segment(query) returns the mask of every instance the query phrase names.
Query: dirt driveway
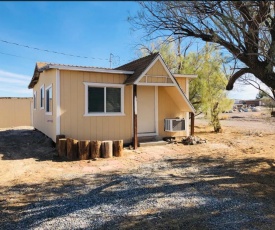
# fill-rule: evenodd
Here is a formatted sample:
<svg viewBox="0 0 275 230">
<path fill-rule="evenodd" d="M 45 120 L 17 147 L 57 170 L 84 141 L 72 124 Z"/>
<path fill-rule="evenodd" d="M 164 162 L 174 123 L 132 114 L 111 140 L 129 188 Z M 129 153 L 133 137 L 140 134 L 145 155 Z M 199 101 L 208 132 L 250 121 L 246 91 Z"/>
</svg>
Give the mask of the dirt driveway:
<svg viewBox="0 0 275 230">
<path fill-rule="evenodd" d="M 187 146 L 180 144 L 171 144 L 164 146 L 148 147 L 140 148 L 136 151 L 124 150 L 124 158 L 101 159 L 94 161 L 62 162 L 54 156 L 55 152 L 51 142 L 43 134 L 28 127 L 0 131 L 0 229 L 184 229 L 275 229 L 275 137 L 274 120 L 267 120 L 260 116 L 256 119 L 249 117 L 243 118 L 228 118 L 223 129 L 223 133 L 215 134 L 203 119 L 198 119 L 195 131 L 197 136 L 208 139 L 206 144 Z M 242 123 L 248 122 L 245 128 L 228 123 L 235 119 L 243 119 Z"/>
</svg>

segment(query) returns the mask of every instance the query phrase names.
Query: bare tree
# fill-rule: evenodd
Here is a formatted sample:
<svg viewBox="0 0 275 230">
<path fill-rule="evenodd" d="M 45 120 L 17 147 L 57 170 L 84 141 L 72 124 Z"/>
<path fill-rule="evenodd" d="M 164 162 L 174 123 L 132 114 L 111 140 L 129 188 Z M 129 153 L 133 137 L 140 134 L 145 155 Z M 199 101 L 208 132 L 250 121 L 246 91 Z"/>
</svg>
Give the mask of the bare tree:
<svg viewBox="0 0 275 230">
<path fill-rule="evenodd" d="M 181 37 L 191 37 L 200 39 L 206 42 L 211 42 L 219 45 L 227 50 L 237 62 L 239 64 L 229 79 L 226 89 L 231 91 L 236 80 L 245 74 L 252 74 L 270 88 L 274 96 L 275 94 L 275 75 L 274 71 L 275 55 L 275 30 L 274 1 L 179 1 L 175 2 L 167 1 L 147 1 L 145 2 L 140 2 L 142 9 L 137 15 L 129 19 L 135 27 L 141 29 L 145 29 L 147 38 L 153 38 L 166 36 L 178 38 Z"/>
</svg>

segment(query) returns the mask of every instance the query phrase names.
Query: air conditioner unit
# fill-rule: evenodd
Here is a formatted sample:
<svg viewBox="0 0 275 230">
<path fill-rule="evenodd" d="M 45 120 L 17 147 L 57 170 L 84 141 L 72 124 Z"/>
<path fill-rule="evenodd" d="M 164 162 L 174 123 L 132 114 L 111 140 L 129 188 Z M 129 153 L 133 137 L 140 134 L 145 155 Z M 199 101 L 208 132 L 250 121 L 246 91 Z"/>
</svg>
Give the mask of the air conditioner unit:
<svg viewBox="0 0 275 230">
<path fill-rule="evenodd" d="M 185 120 L 183 119 L 165 119 L 164 122 L 164 131 L 173 132 L 181 131 L 185 130 Z"/>
</svg>

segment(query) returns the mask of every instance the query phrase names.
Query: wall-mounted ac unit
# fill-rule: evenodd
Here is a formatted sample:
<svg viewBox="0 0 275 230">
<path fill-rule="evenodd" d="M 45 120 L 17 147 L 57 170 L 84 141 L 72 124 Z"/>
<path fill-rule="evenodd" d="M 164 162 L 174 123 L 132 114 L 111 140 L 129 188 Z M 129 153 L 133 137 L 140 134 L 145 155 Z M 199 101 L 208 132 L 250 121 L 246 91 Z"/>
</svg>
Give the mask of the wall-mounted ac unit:
<svg viewBox="0 0 275 230">
<path fill-rule="evenodd" d="M 183 119 L 165 119 L 164 122 L 164 131 L 173 132 L 181 131 L 185 130 L 185 120 Z"/>
</svg>

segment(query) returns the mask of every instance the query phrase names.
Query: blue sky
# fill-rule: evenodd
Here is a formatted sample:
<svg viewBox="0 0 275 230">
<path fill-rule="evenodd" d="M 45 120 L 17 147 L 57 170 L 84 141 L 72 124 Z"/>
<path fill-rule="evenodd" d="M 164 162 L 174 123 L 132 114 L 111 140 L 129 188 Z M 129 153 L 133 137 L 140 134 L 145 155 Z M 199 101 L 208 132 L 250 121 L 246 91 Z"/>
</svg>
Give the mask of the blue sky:
<svg viewBox="0 0 275 230">
<path fill-rule="evenodd" d="M 142 34 L 141 32 L 132 32 L 130 23 L 127 21 L 127 17 L 136 13 L 139 8 L 138 3 L 133 2 L 0 2 L 0 97 L 32 97 L 32 91 L 27 88 L 33 74 L 35 63 L 40 61 L 67 64 L 106 67 L 110 67 L 109 57 L 111 53 L 114 55 L 112 67 L 118 66 L 137 58 L 136 51 L 136 46 L 140 41 Z M 240 87 L 229 94 L 231 98 L 242 99 L 246 99 L 255 98 L 257 91 L 250 87 Z M 7 43 L 3 41 L 25 45 L 32 47 L 85 57 L 89 58 L 81 58 L 41 51 Z"/>
</svg>

